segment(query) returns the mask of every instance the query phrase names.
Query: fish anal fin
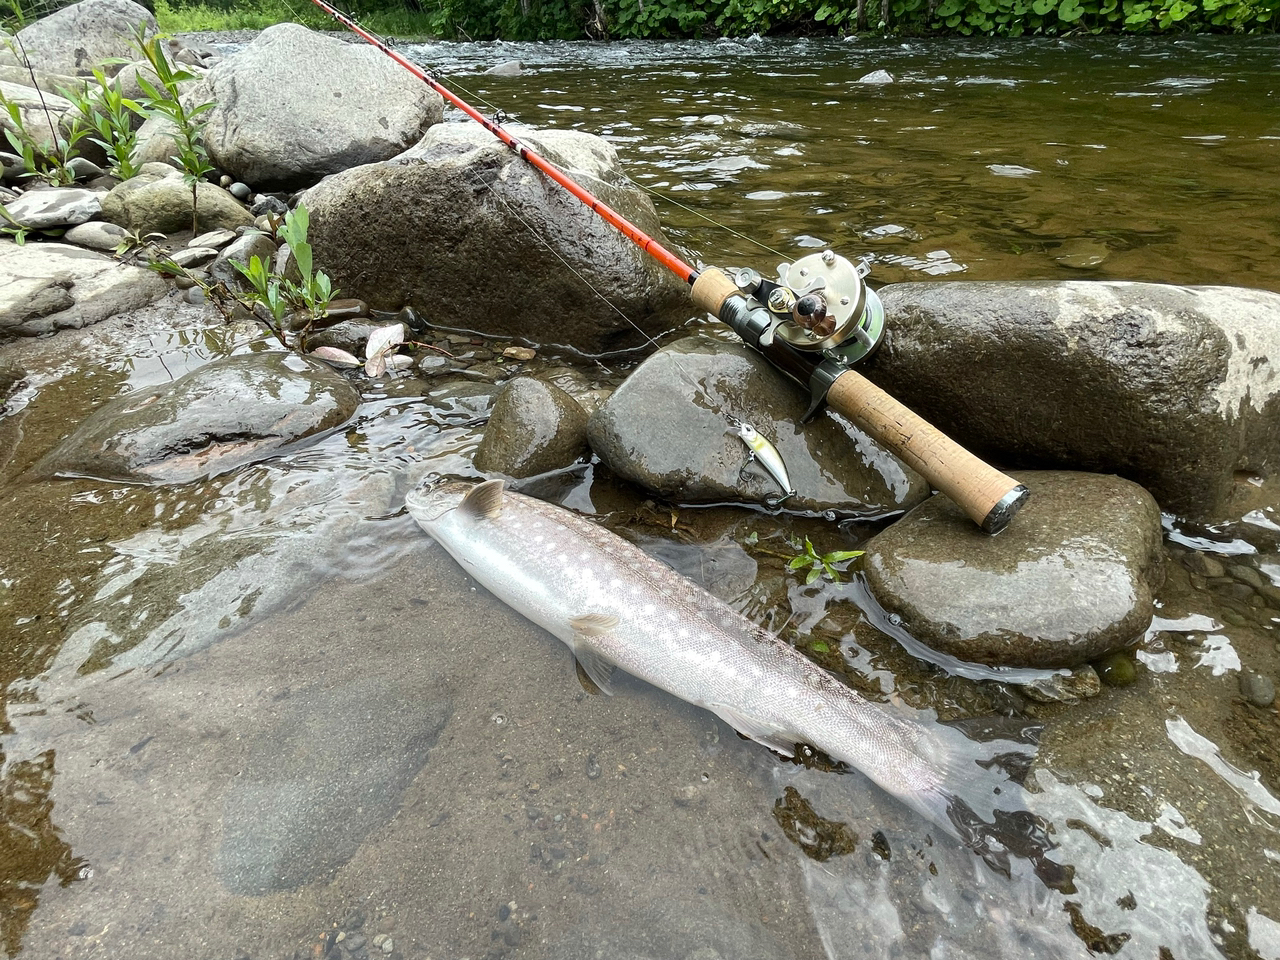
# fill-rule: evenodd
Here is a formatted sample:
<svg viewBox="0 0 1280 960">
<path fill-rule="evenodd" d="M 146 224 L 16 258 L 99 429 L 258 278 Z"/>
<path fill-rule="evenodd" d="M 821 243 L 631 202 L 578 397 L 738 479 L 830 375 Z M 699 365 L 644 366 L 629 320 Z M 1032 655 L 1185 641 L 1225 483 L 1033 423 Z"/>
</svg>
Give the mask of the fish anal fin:
<svg viewBox="0 0 1280 960">
<path fill-rule="evenodd" d="M 592 637 L 604 635 L 616 628 L 620 622 L 617 616 L 605 613 L 592 612 L 570 618 L 569 623 L 574 632 L 585 637 Z"/>
<path fill-rule="evenodd" d="M 603 656 L 595 651 L 581 644 L 575 647 L 574 652 L 577 662 L 577 666 L 598 689 L 602 693 L 612 696 L 612 677 L 615 665 Z"/>
<path fill-rule="evenodd" d="M 457 508 L 460 513 L 479 519 L 495 519 L 500 515 L 503 502 L 504 483 L 503 479 L 492 479 L 481 483 L 471 489 L 465 496 Z"/>
<path fill-rule="evenodd" d="M 736 730 L 751 739 L 788 758 L 793 757 L 798 739 L 795 735 L 776 725 L 744 715 L 737 710 L 724 704 L 713 703 L 708 704 L 708 708 L 728 723 Z"/>
</svg>

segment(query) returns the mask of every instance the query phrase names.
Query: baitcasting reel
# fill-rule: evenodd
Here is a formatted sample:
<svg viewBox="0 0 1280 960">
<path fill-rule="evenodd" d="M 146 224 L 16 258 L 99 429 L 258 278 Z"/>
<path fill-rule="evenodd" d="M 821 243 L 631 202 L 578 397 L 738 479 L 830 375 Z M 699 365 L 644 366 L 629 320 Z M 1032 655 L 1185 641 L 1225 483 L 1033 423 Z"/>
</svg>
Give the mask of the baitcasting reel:
<svg viewBox="0 0 1280 960">
<path fill-rule="evenodd" d="M 828 249 L 779 266 L 777 280 L 768 280 L 752 268 L 731 268 L 725 271 L 742 296 L 730 317 L 721 316 L 746 342 L 765 353 L 810 387 L 812 403 L 805 419 L 818 412 L 834 379 L 871 355 L 881 343 L 886 329 L 883 303 L 862 281 L 871 269 L 867 259 L 852 262 Z M 792 350 L 799 353 L 790 364 L 781 362 Z"/>
</svg>

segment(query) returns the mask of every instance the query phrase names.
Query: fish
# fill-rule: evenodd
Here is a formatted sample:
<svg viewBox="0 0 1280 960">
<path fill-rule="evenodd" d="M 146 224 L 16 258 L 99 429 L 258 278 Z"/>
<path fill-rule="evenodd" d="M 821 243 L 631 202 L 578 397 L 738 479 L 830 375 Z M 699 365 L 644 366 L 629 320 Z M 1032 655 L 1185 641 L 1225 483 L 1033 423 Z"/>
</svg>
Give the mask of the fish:
<svg viewBox="0 0 1280 960">
<path fill-rule="evenodd" d="M 1017 797 L 1017 788 L 994 761 L 1027 748 L 999 738 L 982 744 L 958 731 L 866 699 L 784 641 L 628 541 L 573 511 L 507 489 L 501 478 L 481 482 L 443 481 L 409 493 L 405 506 L 419 525 L 472 577 L 503 602 L 568 645 L 583 670 L 602 692 L 612 694 L 615 672 L 619 669 L 717 715 L 740 733 L 789 758 L 805 743 L 852 767 L 949 834 L 980 850 L 977 835 Z"/>
<path fill-rule="evenodd" d="M 793 496 L 796 491 L 792 485 L 781 454 L 773 443 L 758 432 L 751 423 L 731 419 L 732 432 L 744 442 L 751 452 L 752 458 L 758 460 L 769 474 L 782 489 L 785 497 Z"/>
</svg>

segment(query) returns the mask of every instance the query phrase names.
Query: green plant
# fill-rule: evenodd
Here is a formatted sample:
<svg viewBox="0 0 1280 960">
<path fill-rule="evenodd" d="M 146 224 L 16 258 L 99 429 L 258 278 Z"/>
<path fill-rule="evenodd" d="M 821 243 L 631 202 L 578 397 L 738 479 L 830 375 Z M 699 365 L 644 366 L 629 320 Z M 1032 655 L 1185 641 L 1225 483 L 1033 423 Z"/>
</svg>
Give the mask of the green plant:
<svg viewBox="0 0 1280 960">
<path fill-rule="evenodd" d="M 5 207 L 0 206 L 0 215 L 6 223 L 0 225 L 0 233 L 8 236 L 18 245 L 24 245 L 30 229 L 12 216 Z"/>
<path fill-rule="evenodd" d="M 838 584 L 842 582 L 842 570 L 835 565 L 846 562 L 862 555 L 863 551 L 838 550 L 819 555 L 807 536 L 804 541 L 804 550 L 789 561 L 788 566 L 793 572 L 808 568 L 803 582 L 808 585 L 825 574 L 833 582 Z"/>
<path fill-rule="evenodd" d="M 335 292 L 330 279 L 324 272 L 314 270 L 312 249 L 307 237 L 309 226 L 309 213 L 304 205 L 300 205 L 288 212 L 276 232 L 277 238 L 288 245 L 300 278 L 296 280 L 272 272 L 258 255 L 251 256 L 249 264 L 234 263 L 236 268 L 245 278 L 251 289 L 243 296 L 253 304 L 258 304 L 270 319 L 269 324 L 283 342 L 281 330 L 285 317 L 292 312 L 301 321 L 293 327 L 305 334 L 315 320 L 323 316 Z"/>
<path fill-rule="evenodd" d="M 134 127 L 134 117 L 145 115 L 143 106 L 125 96 L 119 86 L 108 81 L 101 69 L 95 68 L 92 74 L 99 88 L 93 93 L 87 88 L 76 91 L 62 90 L 60 94 L 74 105 L 85 126 L 98 135 L 89 138 L 104 148 L 110 161 L 110 171 L 122 180 L 129 179 L 137 174 L 139 167 L 135 159 L 137 132 Z"/>
<path fill-rule="evenodd" d="M 20 104 L 0 93 L 0 104 L 9 117 L 10 123 L 3 132 L 10 145 L 23 159 L 26 170 L 25 176 L 36 176 L 56 186 L 68 185 L 74 182 L 75 174 L 69 162 L 78 155 L 77 143 L 87 135 L 88 131 L 79 115 L 72 117 L 65 131 L 59 130 L 60 124 L 48 104 L 35 76 L 34 70 L 20 42 L 15 36 L 10 44 L 10 48 L 26 68 L 31 80 L 31 85 L 40 101 L 42 112 L 50 134 L 48 139 L 43 139 L 43 130 L 38 134 L 27 126 Z"/>
<path fill-rule="evenodd" d="M 198 183 L 212 171 L 203 137 L 205 121 L 202 116 L 215 106 L 211 100 L 188 108 L 181 98 L 181 85 L 196 78 L 189 71 L 175 69 L 164 54 L 159 35 L 145 36 L 145 27 L 140 25 L 134 43 L 159 80 L 159 87 L 141 72 L 138 76 L 138 82 L 146 97 L 145 111 L 150 115 L 163 116 L 174 125 L 177 152 L 174 157 L 184 172 L 184 181 L 190 185 L 192 198 L 192 232 L 198 232 Z"/>
</svg>

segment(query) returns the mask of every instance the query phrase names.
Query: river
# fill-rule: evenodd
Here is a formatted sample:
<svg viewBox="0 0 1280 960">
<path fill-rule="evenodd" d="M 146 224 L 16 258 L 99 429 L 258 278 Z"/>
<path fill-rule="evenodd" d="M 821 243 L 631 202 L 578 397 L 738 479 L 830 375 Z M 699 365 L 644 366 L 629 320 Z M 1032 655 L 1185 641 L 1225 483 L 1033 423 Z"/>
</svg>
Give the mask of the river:
<svg viewBox="0 0 1280 960">
<path fill-rule="evenodd" d="M 1210 530 L 1166 516 L 1168 577 L 1155 622 L 1137 649 L 1137 681 L 1077 704 L 1033 705 L 1002 680 L 958 677 L 910 655 L 861 603 L 858 583 L 804 582 L 785 563 L 788 540 L 807 534 L 821 550 L 855 548 L 867 528 L 756 511 L 658 504 L 588 465 L 532 484 L 530 492 L 595 516 L 798 646 L 868 696 L 956 720 L 1017 711 L 1045 727 L 1028 783 L 1034 811 L 1052 826 L 1056 861 L 1074 867 L 1074 892 L 1049 888 L 1016 856 L 1006 876 L 854 773 L 782 760 L 706 713 L 624 677 L 613 697 L 587 695 L 563 646 L 478 589 L 401 511 L 404 493 L 429 473 L 467 473 L 490 396 L 445 395 L 407 380 L 374 385 L 348 428 L 288 455 L 203 482 L 154 489 L 80 479 L 30 483 L 21 474 L 98 402 L 261 344 L 258 336 L 193 308 L 160 307 L 51 340 L 3 347 L 30 375 L 1 419 L 0 678 L 0 946 L 12 957 L 388 958 L 462 960 L 972 957 L 1280 958 L 1280 720 L 1239 696 L 1241 667 L 1280 676 L 1280 528 L 1264 510 L 1279 497 L 1263 482 L 1254 519 Z M 611 141 L 633 179 L 653 189 L 670 239 L 707 263 L 772 266 L 815 248 L 872 255 L 874 283 L 932 279 L 1119 279 L 1280 289 L 1280 46 L 1275 38 L 1080 38 L 1015 42 L 778 39 L 640 44 L 426 44 L 406 48 L 463 89 L 525 123 L 588 130 Z M 631 362 L 545 357 L 544 373 L 608 389 Z M 484 72 L 517 59 L 517 77 Z"/>
</svg>

